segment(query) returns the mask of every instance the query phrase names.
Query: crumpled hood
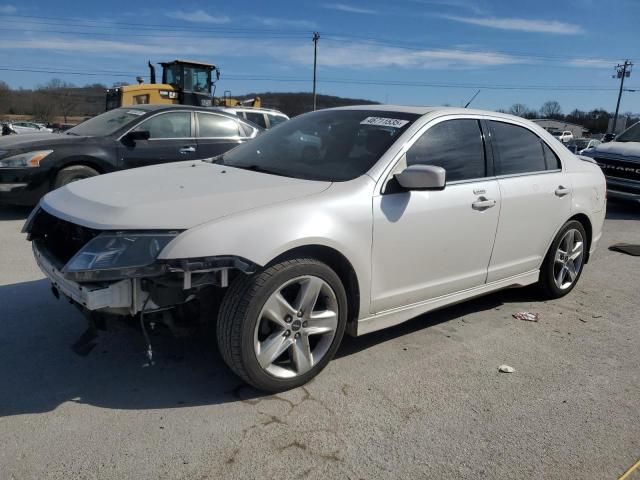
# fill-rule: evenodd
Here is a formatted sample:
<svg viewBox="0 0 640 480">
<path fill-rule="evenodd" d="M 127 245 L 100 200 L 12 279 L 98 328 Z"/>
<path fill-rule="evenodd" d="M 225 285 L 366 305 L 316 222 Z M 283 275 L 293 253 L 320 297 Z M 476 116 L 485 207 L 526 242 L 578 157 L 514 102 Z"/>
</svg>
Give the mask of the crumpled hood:
<svg viewBox="0 0 640 480">
<path fill-rule="evenodd" d="M 199 161 L 186 161 L 121 171 L 75 182 L 47 194 L 41 202 L 41 207 L 55 216 L 86 227 L 105 230 L 136 229 L 185 229 L 239 212 L 318 193 L 328 188 L 332 183 L 303 180 L 267 174 Z"/>
<path fill-rule="evenodd" d="M 590 153 L 590 157 L 599 154 L 610 154 L 614 156 L 636 157 L 640 157 L 640 142 L 617 142 L 613 141 L 613 142 L 604 143 L 599 145 L 593 150 Z"/>
</svg>

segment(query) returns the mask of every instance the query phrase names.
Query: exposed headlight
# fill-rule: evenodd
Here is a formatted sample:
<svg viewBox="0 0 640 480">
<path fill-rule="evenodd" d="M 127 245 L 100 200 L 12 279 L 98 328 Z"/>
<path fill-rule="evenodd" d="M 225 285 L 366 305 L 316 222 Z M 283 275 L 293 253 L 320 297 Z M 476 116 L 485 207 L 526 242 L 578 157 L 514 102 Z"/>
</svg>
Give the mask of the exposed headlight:
<svg viewBox="0 0 640 480">
<path fill-rule="evenodd" d="M 63 272 L 67 278 L 79 282 L 88 282 L 157 275 L 164 272 L 164 266 L 154 263 L 158 255 L 165 246 L 180 233 L 178 232 L 154 233 L 135 233 L 120 232 L 116 233 L 102 233 L 87 243 L 63 268 Z"/>
<path fill-rule="evenodd" d="M 34 167 L 38 167 L 43 159 L 53 152 L 53 150 L 41 150 L 39 151 L 34 151 L 23 153 L 0 159 L 0 168 L 13 168 Z"/>
</svg>

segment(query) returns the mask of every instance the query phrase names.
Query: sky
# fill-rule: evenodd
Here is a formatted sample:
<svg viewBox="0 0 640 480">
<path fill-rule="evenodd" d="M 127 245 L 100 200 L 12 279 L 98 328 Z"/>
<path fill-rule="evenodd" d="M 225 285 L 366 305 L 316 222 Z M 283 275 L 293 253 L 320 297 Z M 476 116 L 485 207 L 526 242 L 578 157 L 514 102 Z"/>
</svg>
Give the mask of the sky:
<svg viewBox="0 0 640 480">
<path fill-rule="evenodd" d="M 182 58 L 214 63 L 222 70 L 216 93 L 229 90 L 233 95 L 269 91 L 312 91 L 313 54 L 312 32 L 318 31 L 318 93 L 408 105 L 463 105 L 480 89 L 472 107 L 489 109 L 508 108 L 516 102 L 536 110 L 547 100 L 557 100 L 566 114 L 575 108 L 587 110 L 599 107 L 614 111 L 620 81 L 613 77 L 616 65 L 627 59 L 639 62 L 625 86 L 638 92 L 624 92 L 620 112 L 640 112 L 640 45 L 637 35 L 640 18 L 640 0 L 491 1 L 487 0 L 269 0 L 244 0 L 239 2 L 158 0 L 149 3 L 115 0 L 104 2 L 70 0 L 42 1 L 27 0 L 0 2 L 0 79 L 15 87 L 32 88 L 55 77 L 74 84 L 134 82 L 137 75 L 148 75 L 147 61 L 158 62 Z"/>
</svg>

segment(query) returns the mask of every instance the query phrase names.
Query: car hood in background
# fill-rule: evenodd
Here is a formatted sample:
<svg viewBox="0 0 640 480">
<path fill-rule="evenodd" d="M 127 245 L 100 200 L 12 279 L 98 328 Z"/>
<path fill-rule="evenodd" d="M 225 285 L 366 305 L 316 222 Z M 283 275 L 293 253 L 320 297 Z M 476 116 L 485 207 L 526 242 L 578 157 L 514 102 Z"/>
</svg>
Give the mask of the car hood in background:
<svg viewBox="0 0 640 480">
<path fill-rule="evenodd" d="M 614 142 L 603 143 L 597 146 L 593 149 L 589 151 L 589 156 L 596 156 L 601 154 L 624 157 L 640 157 L 640 143 L 636 142 Z"/>
<path fill-rule="evenodd" d="M 0 151 L 27 151 L 47 147 L 53 147 L 85 141 L 91 137 L 82 137 L 71 135 L 52 133 L 23 133 L 25 134 L 9 135 L 0 137 Z"/>
<path fill-rule="evenodd" d="M 199 161 L 186 161 L 121 171 L 72 183 L 46 195 L 41 203 L 42 208 L 55 216 L 86 227 L 103 230 L 138 229 L 187 229 L 197 225 L 239 212 L 318 193 L 328 188 L 332 183 L 296 179 L 251 171 Z"/>
</svg>

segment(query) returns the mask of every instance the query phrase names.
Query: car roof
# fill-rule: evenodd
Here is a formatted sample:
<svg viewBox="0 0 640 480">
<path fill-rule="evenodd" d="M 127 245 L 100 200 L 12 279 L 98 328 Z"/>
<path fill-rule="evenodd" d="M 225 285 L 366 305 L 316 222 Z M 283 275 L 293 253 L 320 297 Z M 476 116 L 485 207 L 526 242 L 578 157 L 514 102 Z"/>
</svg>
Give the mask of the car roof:
<svg viewBox="0 0 640 480">
<path fill-rule="evenodd" d="M 424 115 L 436 113 L 452 115 L 453 114 L 466 114 L 485 115 L 512 120 L 523 121 L 527 120 L 513 115 L 493 111 L 456 107 L 434 106 L 418 106 L 396 105 L 386 105 L 372 104 L 370 105 L 357 105 L 331 108 L 330 110 L 365 110 L 385 112 L 395 112 L 412 113 L 420 115 Z"/>
<path fill-rule="evenodd" d="M 233 112 L 242 111 L 249 112 L 266 113 L 283 116 L 288 118 L 288 116 L 279 110 L 260 107 L 240 106 L 229 107 L 221 106 L 210 107 L 219 111 L 226 111 Z"/>
</svg>

